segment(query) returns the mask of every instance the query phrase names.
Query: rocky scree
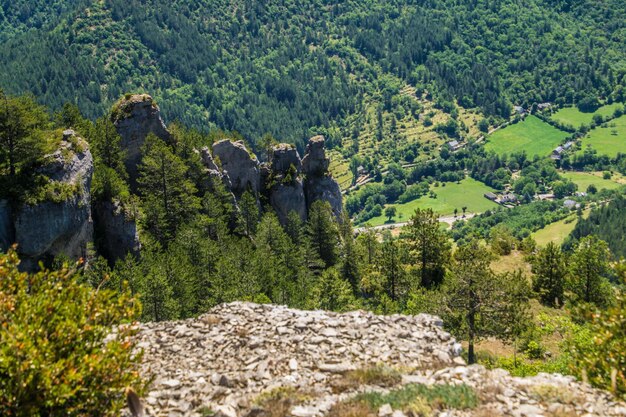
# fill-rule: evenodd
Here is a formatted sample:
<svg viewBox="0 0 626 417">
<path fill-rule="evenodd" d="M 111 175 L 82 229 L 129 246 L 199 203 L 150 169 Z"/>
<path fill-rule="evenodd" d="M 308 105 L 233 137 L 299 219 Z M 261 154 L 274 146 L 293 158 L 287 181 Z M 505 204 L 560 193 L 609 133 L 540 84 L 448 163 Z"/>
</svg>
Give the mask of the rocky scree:
<svg viewBox="0 0 626 417">
<path fill-rule="evenodd" d="M 217 306 L 199 318 L 182 321 L 140 324 L 137 337 L 138 347 L 145 351 L 142 367 L 144 374 L 155 377 L 143 402 L 148 416 L 277 416 L 311 417 L 328 415 L 334 406 L 364 392 L 386 393 L 408 384 L 465 384 L 476 392 L 480 404 L 475 409 L 434 411 L 435 416 L 626 416 L 626 405 L 615 400 L 608 394 L 566 376 L 541 374 L 530 378 L 511 377 L 505 370 L 487 370 L 479 365 L 466 366 L 460 356 L 461 346 L 443 330 L 441 319 L 427 315 L 408 316 L 402 315 L 380 316 L 361 311 L 342 314 L 319 311 L 301 311 L 279 306 L 236 302 Z M 377 366 L 392 367 L 400 376 L 393 387 L 362 384 L 338 391 L 336 384 L 352 372 Z M 284 392 L 300 401 L 278 415 L 275 410 L 265 408 L 258 400 L 276 392 Z M 398 417 L 411 416 L 410 412 L 385 404 L 373 415 Z"/>
</svg>

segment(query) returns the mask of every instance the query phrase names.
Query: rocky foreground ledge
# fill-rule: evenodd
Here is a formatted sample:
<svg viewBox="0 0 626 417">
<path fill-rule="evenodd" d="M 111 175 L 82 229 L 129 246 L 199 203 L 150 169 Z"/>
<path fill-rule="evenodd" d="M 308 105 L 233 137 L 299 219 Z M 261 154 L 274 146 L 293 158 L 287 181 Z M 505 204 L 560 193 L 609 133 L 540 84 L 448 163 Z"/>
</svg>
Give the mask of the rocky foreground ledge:
<svg viewBox="0 0 626 417">
<path fill-rule="evenodd" d="M 380 316 L 361 311 L 342 314 L 318 311 L 301 311 L 278 306 L 236 302 L 219 306 L 199 318 L 182 321 L 142 324 L 139 333 L 139 347 L 144 349 L 143 371 L 155 379 L 143 402 L 148 416 L 216 416 L 225 417 L 280 416 L 309 417 L 342 414 L 330 409 L 360 393 L 372 391 L 385 393 L 408 384 L 451 385 L 465 384 L 474 390 L 479 401 L 473 409 L 436 411 L 433 413 L 448 416 L 499 415 L 526 416 L 626 416 L 626 404 L 617 402 L 607 393 L 596 390 L 569 377 L 542 374 L 532 378 L 516 378 L 501 370 L 488 371 L 481 366 L 466 366 L 460 356 L 460 345 L 441 328 L 442 320 L 430 315 L 406 316 L 402 315 Z M 388 384 L 378 384 L 376 379 L 350 378 L 345 375 L 369 374 L 367 369 L 392 369 L 397 378 L 384 378 Z M 277 413 L 277 403 L 259 401 L 273 396 L 277 392 L 298 397 L 298 401 L 279 403 L 285 409 Z M 406 413 L 385 403 L 376 413 L 380 416 L 406 417 Z"/>
</svg>

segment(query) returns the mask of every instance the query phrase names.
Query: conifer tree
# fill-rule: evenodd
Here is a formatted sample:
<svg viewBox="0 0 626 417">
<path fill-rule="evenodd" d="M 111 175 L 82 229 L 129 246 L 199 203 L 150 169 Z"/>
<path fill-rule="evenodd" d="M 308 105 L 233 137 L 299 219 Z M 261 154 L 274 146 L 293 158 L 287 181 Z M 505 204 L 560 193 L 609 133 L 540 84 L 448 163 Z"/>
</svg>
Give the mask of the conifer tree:
<svg viewBox="0 0 626 417">
<path fill-rule="evenodd" d="M 257 228 L 260 216 L 259 206 L 257 200 L 251 191 L 247 190 L 242 195 L 238 203 L 240 209 L 239 226 L 240 231 L 246 236 L 253 237 L 256 233 Z"/>
<path fill-rule="evenodd" d="M 441 283 L 445 274 L 446 267 L 450 254 L 450 246 L 446 234 L 441 230 L 437 215 L 431 209 L 423 210 L 417 209 L 414 214 L 410 219 L 406 228 L 406 232 L 411 258 L 417 268 L 421 285 L 427 287 L 431 287 Z"/>
<path fill-rule="evenodd" d="M 40 106 L 30 96 L 9 97 L 0 90 L 0 174 L 7 175 L 14 180 L 21 168 L 34 162 L 44 155 L 45 147 L 45 141 L 41 134 L 41 130 L 49 126 L 49 118 L 44 108 Z"/>
<path fill-rule="evenodd" d="M 337 226 L 333 212 L 329 203 L 325 201 L 316 201 L 311 206 L 309 213 L 309 219 L 307 225 L 307 234 L 310 239 L 310 242 L 313 248 L 327 267 L 335 265 L 338 259 L 338 251 L 339 235 Z"/>
<path fill-rule="evenodd" d="M 463 340 L 468 341 L 468 363 L 475 363 L 476 359 L 474 350 L 476 342 L 487 336 L 498 334 L 498 319 L 503 310 L 502 287 L 490 269 L 490 264 L 494 256 L 483 246 L 476 241 L 472 241 L 459 247 L 455 253 L 450 272 L 447 277 L 443 290 L 445 297 L 444 322 Z"/>
<path fill-rule="evenodd" d="M 194 194 L 196 190 L 193 184 L 185 176 L 187 169 L 185 165 L 171 150 L 167 144 L 153 135 L 149 135 L 144 146 L 142 162 L 140 166 L 139 191 L 143 199 L 144 221 L 145 228 L 162 244 L 167 244 L 175 235 L 177 229 L 196 212 L 199 207 L 199 200 Z"/>
<path fill-rule="evenodd" d="M 611 303 L 612 296 L 612 290 L 608 279 L 606 278 L 609 271 L 609 261 L 611 255 L 607 243 L 592 235 L 581 239 L 577 248 L 571 257 L 570 280 L 570 286 L 578 301 L 595 304 L 598 306 L 605 306 Z"/>
<path fill-rule="evenodd" d="M 564 255 L 558 246 L 551 241 L 544 248 L 540 249 L 533 263 L 533 271 L 535 275 L 533 282 L 533 290 L 538 293 L 542 304 L 552 307 L 562 307 L 564 303 L 564 290 L 567 274 L 567 269 Z"/>
</svg>

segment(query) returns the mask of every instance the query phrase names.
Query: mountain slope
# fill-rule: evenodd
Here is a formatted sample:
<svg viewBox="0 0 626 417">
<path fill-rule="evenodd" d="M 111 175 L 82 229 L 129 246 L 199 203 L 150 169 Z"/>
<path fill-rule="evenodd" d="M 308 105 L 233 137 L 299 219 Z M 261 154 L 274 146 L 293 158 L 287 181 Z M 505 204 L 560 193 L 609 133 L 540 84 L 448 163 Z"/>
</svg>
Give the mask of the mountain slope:
<svg viewBox="0 0 626 417">
<path fill-rule="evenodd" d="M 390 75 L 441 102 L 456 101 L 464 108 L 479 107 L 486 116 L 508 118 L 511 103 L 528 105 L 541 101 L 575 102 L 587 95 L 607 96 L 624 84 L 626 24 L 617 12 L 624 7 L 614 0 L 615 11 L 604 5 L 600 14 L 595 0 L 579 1 L 575 3 L 503 0 L 476 0 L 467 2 L 436 0 L 420 3 L 408 0 L 385 2 L 376 0 L 340 2 L 313 0 L 297 3 L 205 0 L 190 2 L 178 0 L 124 0 L 31 2 L 3 0 L 0 12 L 0 86 L 12 93 L 30 91 L 54 109 L 71 100 L 90 117 L 97 116 L 125 91 L 151 90 L 169 118 L 205 130 L 213 126 L 238 131 L 254 141 L 267 132 L 282 140 L 300 144 L 313 132 L 324 133 L 336 146 L 346 137 L 362 135 L 353 119 L 367 115 L 361 97 L 366 94 L 389 115 L 406 113 L 407 107 L 399 90 L 388 83 Z"/>
</svg>

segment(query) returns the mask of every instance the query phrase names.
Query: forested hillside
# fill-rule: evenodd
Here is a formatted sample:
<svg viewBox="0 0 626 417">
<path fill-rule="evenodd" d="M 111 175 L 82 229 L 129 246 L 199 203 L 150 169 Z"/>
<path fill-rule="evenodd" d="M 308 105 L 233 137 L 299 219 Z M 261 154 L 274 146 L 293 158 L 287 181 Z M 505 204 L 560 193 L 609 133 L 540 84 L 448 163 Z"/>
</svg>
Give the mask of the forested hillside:
<svg viewBox="0 0 626 417">
<path fill-rule="evenodd" d="M 365 134 L 372 108 L 385 115 L 386 130 L 393 132 L 396 121 L 419 117 L 425 106 L 409 99 L 402 85 L 409 86 L 408 96 L 431 99 L 449 112 L 454 101 L 463 108 L 478 108 L 486 117 L 508 118 L 512 104 L 531 105 L 535 102 L 575 103 L 588 97 L 622 97 L 626 64 L 626 25 L 622 1 L 532 1 L 498 0 L 365 1 L 338 2 L 315 0 L 302 2 L 202 1 L 122 0 L 86 1 L 82 0 L 28 1 L 0 1 L 0 86 L 12 94 L 31 92 L 44 104 L 58 110 L 66 101 L 74 102 L 90 119 L 99 116 L 124 92 L 151 90 L 169 120 L 179 120 L 187 125 L 205 130 L 212 127 L 238 131 L 253 142 L 268 132 L 280 140 L 300 145 L 313 133 L 325 133 L 331 147 Z M 358 144 L 343 152 L 357 152 Z"/>
</svg>

